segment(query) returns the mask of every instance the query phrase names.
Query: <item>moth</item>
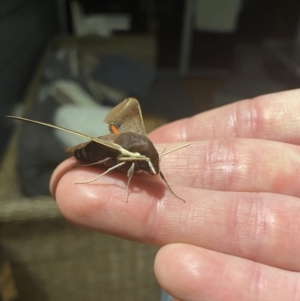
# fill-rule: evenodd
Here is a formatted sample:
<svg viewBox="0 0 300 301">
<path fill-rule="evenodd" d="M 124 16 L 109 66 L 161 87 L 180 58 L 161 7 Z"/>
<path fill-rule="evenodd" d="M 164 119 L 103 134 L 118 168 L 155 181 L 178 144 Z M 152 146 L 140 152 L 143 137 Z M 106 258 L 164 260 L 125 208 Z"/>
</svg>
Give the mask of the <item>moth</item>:
<svg viewBox="0 0 300 301">
<path fill-rule="evenodd" d="M 66 152 L 71 154 L 79 161 L 87 165 L 95 165 L 99 164 L 107 168 L 105 172 L 88 181 L 77 183 L 79 184 L 90 183 L 96 180 L 115 169 L 119 169 L 126 172 L 128 177 L 127 184 L 125 201 L 128 202 L 129 188 L 130 182 L 135 172 L 144 172 L 153 175 L 159 175 L 166 185 L 172 194 L 184 202 L 186 201 L 176 194 L 171 188 L 159 167 L 159 157 L 189 145 L 192 143 L 186 144 L 170 151 L 159 155 L 151 140 L 147 136 L 139 103 L 135 98 L 127 98 L 116 106 L 109 112 L 104 120 L 108 125 L 109 134 L 101 136 L 97 138 L 75 131 L 60 127 L 50 124 L 21 117 L 11 116 L 6 117 L 33 123 L 64 131 L 85 138 L 90 141 L 66 149 Z"/>
</svg>

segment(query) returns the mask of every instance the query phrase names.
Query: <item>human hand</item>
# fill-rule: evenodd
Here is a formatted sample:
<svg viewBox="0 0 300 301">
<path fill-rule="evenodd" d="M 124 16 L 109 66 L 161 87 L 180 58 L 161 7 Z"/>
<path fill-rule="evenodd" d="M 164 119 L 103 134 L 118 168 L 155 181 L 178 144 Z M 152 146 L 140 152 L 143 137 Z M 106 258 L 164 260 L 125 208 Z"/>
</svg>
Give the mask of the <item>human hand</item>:
<svg viewBox="0 0 300 301">
<path fill-rule="evenodd" d="M 91 167 L 72 168 L 75 160 L 71 158 L 60 165 L 52 176 L 51 189 L 60 209 L 66 218 L 79 225 L 140 242 L 162 246 L 155 259 L 155 273 L 160 285 L 172 295 L 181 300 L 212 300 L 216 301 L 273 300 L 300 300 L 300 241 L 298 237 L 300 228 L 300 89 L 260 97 L 239 102 L 163 126 L 149 135 L 151 140 L 167 150 L 174 148 L 173 143 L 195 141 L 192 145 L 162 157 L 160 166 L 174 191 L 185 199 L 184 203 L 171 194 L 158 177 L 134 175 L 130 185 L 129 202 L 124 202 L 127 179 L 123 173 L 112 172 L 100 179 L 95 184 L 83 185 L 74 185 L 74 183 L 91 179 L 101 172 L 99 168 Z"/>
</svg>

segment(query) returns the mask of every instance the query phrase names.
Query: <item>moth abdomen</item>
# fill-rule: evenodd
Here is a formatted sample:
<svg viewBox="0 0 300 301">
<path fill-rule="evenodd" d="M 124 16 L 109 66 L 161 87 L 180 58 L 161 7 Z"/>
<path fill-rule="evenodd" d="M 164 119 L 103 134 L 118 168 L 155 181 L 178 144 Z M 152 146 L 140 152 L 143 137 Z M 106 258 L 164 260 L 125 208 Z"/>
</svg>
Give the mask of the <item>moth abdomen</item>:
<svg viewBox="0 0 300 301">
<path fill-rule="evenodd" d="M 93 141 L 87 143 L 67 150 L 70 153 L 79 161 L 83 163 L 90 164 L 100 162 L 108 158 L 115 160 L 118 153 L 113 150 L 109 149 L 106 147 Z"/>
</svg>

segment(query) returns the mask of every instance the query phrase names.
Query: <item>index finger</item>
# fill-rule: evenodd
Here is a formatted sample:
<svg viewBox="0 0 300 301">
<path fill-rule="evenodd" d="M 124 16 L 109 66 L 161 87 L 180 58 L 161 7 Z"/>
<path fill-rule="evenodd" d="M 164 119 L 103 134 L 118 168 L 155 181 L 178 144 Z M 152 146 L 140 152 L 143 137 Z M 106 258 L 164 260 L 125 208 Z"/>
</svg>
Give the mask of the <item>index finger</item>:
<svg viewBox="0 0 300 301">
<path fill-rule="evenodd" d="M 298 218 L 300 209 L 299 199 L 293 196 L 264 192 L 259 193 L 207 190 L 177 185 L 173 189 L 188 201 L 185 203 L 173 196 L 161 182 L 152 176 L 146 177 L 135 176 L 131 183 L 129 201 L 125 202 L 125 194 L 127 181 L 126 175 L 113 171 L 94 184 L 82 185 L 75 185 L 75 183 L 91 179 L 102 170 L 90 167 L 72 168 L 62 175 L 55 191 L 55 197 L 62 213 L 69 220 L 81 226 L 124 238 L 146 243 L 160 245 L 176 242 L 187 243 L 224 253 L 246 258 L 277 267 L 296 271 L 300 271 L 300 261 L 299 256 L 300 242 L 294 239 L 297 235 L 300 223 Z M 72 164 L 72 160 L 68 160 L 55 171 L 54 178 L 60 173 L 60 169 Z"/>
</svg>

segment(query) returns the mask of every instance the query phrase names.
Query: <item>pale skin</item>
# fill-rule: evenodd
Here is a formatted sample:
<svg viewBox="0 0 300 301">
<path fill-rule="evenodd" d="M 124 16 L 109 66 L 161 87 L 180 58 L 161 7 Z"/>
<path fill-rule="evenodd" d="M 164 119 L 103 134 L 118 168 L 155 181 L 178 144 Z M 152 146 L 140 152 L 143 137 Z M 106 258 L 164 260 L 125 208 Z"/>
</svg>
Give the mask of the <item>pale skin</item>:
<svg viewBox="0 0 300 301">
<path fill-rule="evenodd" d="M 76 224 L 121 237 L 161 247 L 154 262 L 154 269 L 159 284 L 173 296 L 183 301 L 201 300 L 210 301 L 265 301 L 300 300 L 300 89 L 291 91 L 271 94 L 239 102 L 168 124 L 151 133 L 149 137 L 156 145 L 159 150 L 176 148 L 179 144 L 194 141 L 192 145 L 162 157 L 160 166 L 173 190 L 185 199 L 186 204 L 170 193 L 158 176 L 135 175 L 131 183 L 128 202 L 124 202 L 127 181 L 126 174 L 114 171 L 91 184 L 73 184 L 91 179 L 104 170 L 99 167 L 74 167 L 75 158 L 65 161 L 54 172 L 51 183 L 51 191 L 65 217 Z"/>
</svg>

